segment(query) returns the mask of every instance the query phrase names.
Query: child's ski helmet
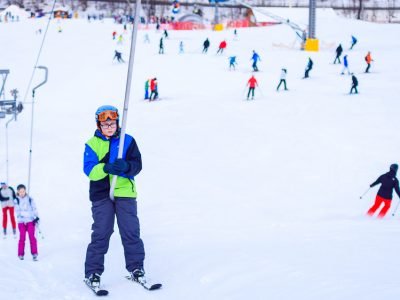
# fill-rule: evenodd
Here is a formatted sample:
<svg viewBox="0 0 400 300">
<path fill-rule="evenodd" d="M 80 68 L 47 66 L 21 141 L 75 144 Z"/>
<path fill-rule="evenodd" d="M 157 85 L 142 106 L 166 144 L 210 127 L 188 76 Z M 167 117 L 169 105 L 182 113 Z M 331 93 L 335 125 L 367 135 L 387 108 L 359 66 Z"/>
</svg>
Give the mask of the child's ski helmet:
<svg viewBox="0 0 400 300">
<path fill-rule="evenodd" d="M 117 126 L 119 129 L 119 115 L 118 110 L 116 107 L 109 105 L 103 105 L 98 108 L 95 114 L 95 118 L 97 125 L 98 128 L 101 132 L 100 123 L 109 119 L 112 120 L 116 120 L 117 122 Z"/>
</svg>

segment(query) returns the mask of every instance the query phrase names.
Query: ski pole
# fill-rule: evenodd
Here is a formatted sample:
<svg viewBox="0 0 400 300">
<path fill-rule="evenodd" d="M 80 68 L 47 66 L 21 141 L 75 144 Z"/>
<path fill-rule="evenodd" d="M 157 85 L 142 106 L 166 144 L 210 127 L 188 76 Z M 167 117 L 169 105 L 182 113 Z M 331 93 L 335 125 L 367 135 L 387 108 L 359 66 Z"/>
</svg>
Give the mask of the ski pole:
<svg viewBox="0 0 400 300">
<path fill-rule="evenodd" d="M 360 197 L 361 200 L 363 197 L 363 195 L 364 197 L 371 188 L 370 186 L 364 193 L 364 195 L 363 193 Z"/>
<path fill-rule="evenodd" d="M 399 207 L 400 201 L 399 201 L 396 206 L 394 212 L 393 211 L 392 216 L 394 216 L 397 211 L 398 207 Z"/>
<path fill-rule="evenodd" d="M 134 27 L 132 33 L 130 53 L 127 78 L 125 93 L 124 105 L 122 122 L 120 139 L 119 143 L 118 158 L 122 158 L 123 151 L 125 138 L 126 124 L 129 102 L 131 85 L 132 77 L 132 71 L 134 63 L 136 44 L 137 34 L 139 23 L 140 14 L 141 0 L 136 0 L 135 14 L 134 21 Z M 109 195 L 111 200 L 114 200 L 114 191 L 116 186 L 117 180 L 117 175 L 114 175 L 112 181 Z"/>
<path fill-rule="evenodd" d="M 36 223 L 36 227 L 38 231 L 38 232 L 41 236 L 42 239 L 44 239 L 44 236 L 40 228 L 39 223 Z"/>
</svg>

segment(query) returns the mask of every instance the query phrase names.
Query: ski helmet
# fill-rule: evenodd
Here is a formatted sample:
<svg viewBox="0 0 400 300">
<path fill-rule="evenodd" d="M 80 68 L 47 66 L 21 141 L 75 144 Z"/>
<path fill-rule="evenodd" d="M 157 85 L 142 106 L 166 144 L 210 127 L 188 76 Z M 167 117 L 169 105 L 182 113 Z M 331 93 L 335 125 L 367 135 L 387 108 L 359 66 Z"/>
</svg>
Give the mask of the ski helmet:
<svg viewBox="0 0 400 300">
<path fill-rule="evenodd" d="M 109 105 L 103 105 L 98 108 L 95 114 L 95 118 L 97 125 L 98 129 L 101 130 L 100 126 L 100 122 L 102 122 L 108 120 L 108 119 L 117 121 L 117 127 L 119 127 L 119 115 L 118 110 L 116 107 Z"/>
<path fill-rule="evenodd" d="M 394 171 L 395 172 L 399 171 L 398 170 L 398 166 L 399 168 L 398 164 L 393 164 L 390 166 L 390 170 Z"/>
</svg>

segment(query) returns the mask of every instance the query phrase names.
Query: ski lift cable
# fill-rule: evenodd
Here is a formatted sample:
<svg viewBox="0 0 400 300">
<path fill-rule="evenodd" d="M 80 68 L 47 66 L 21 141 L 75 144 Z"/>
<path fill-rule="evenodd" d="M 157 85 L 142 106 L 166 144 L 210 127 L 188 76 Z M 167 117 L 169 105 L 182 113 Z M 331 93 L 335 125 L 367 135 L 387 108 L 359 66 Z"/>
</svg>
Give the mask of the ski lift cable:
<svg viewBox="0 0 400 300">
<path fill-rule="evenodd" d="M 41 54 L 47 35 L 51 19 L 54 13 L 54 11 L 57 0 L 54 0 L 52 7 L 47 24 L 39 50 L 34 67 L 32 73 L 31 77 L 29 82 L 24 96 L 23 101 L 24 104 L 27 103 L 26 101 L 28 94 L 30 88 L 36 71 Z"/>
</svg>

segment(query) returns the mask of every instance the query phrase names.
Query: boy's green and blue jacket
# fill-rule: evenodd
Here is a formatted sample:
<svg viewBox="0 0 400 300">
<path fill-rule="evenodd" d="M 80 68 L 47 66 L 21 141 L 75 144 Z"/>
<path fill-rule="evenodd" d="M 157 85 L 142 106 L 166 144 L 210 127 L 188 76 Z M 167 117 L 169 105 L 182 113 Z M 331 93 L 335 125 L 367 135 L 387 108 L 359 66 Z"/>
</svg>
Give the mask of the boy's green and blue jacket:
<svg viewBox="0 0 400 300">
<path fill-rule="evenodd" d="M 108 139 L 97 129 L 94 135 L 85 145 L 83 172 L 90 178 L 90 200 L 93 201 L 104 199 L 109 197 L 110 186 L 112 181 L 113 175 L 105 173 L 103 169 L 106 163 L 113 163 L 117 158 L 120 138 L 119 135 Z M 141 155 L 135 140 L 132 136 L 126 134 L 122 158 L 128 162 L 130 166 L 129 172 L 118 174 L 117 182 L 114 193 L 114 197 L 131 198 L 136 198 L 137 195 L 134 178 L 142 169 Z"/>
</svg>

